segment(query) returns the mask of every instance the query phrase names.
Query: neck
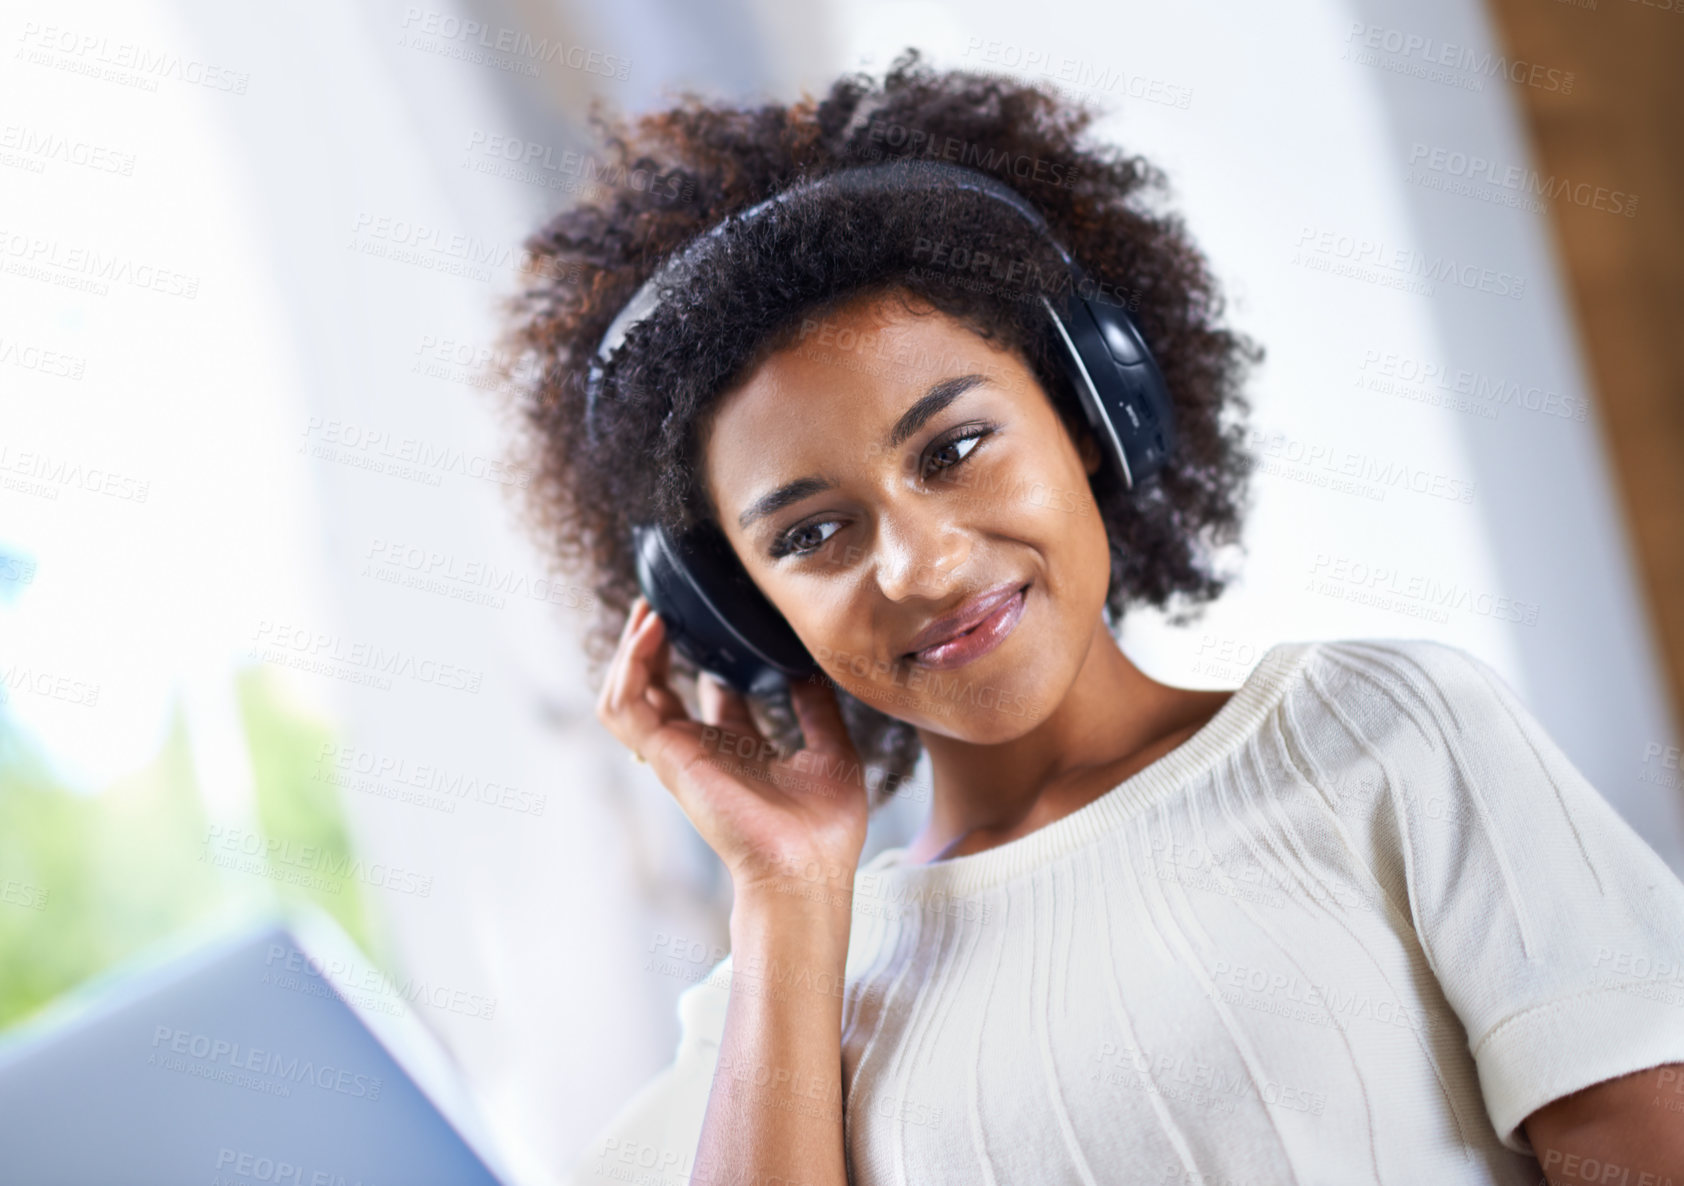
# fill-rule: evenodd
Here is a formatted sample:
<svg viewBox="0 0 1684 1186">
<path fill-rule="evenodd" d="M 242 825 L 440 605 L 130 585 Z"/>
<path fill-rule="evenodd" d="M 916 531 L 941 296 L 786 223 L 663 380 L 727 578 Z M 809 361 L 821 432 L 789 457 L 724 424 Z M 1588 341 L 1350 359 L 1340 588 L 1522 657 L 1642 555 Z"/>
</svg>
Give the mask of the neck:
<svg viewBox="0 0 1684 1186">
<path fill-rule="evenodd" d="M 1227 700 L 1230 692 L 1194 692 L 1161 684 L 1137 668 L 1120 649 L 1103 620 L 1099 619 L 1077 677 L 1054 712 L 1030 731 L 1004 744 L 976 744 L 920 729 L 920 738 L 931 759 L 933 789 L 931 814 L 925 828 L 909 848 L 907 860 L 917 863 L 980 851 L 1029 832 L 1087 804 L 1194 733 Z"/>
</svg>

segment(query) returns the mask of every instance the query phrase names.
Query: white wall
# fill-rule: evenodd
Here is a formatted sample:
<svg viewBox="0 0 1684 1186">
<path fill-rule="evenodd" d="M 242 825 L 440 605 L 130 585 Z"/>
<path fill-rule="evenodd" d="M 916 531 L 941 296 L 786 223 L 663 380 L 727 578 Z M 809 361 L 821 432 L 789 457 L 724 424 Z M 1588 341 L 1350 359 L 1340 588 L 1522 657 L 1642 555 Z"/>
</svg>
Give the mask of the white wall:
<svg viewBox="0 0 1684 1186">
<path fill-rule="evenodd" d="M 478 693 L 399 679 L 390 692 L 299 674 L 298 693 L 343 723 L 349 744 L 550 797 L 543 816 L 465 803 L 453 815 L 357 793 L 346 796 L 362 846 L 435 877 L 426 899 L 394 896 L 382 906 L 410 969 L 425 978 L 497 997 L 493 1022 L 429 1010 L 513 1153 L 535 1181 L 564 1166 L 671 1052 L 680 979 L 646 970 L 650 947 L 671 934 L 704 946 L 722 942 L 722 886 L 666 791 L 632 767 L 596 725 L 572 633 L 578 616 L 517 593 L 498 609 L 384 583 L 367 574 L 381 543 L 546 575 L 540 552 L 517 526 L 508 489 L 445 466 L 422 482 L 351 464 L 381 450 L 327 444 L 328 421 L 486 462 L 500 451 L 492 404 L 424 342 L 490 343 L 496 295 L 514 287 L 507 268 L 484 280 L 440 272 L 454 234 L 511 245 L 566 197 L 519 179 L 466 168 L 502 134 L 563 150 L 578 145 L 579 120 L 590 94 L 636 108 L 664 102 L 678 82 L 740 96 L 821 89 L 840 69 L 883 65 L 908 42 L 930 50 L 938 65 L 1068 62 L 1087 95 L 1118 109 L 1101 132 L 1155 160 L 1233 298 L 1232 321 L 1264 344 L 1254 422 L 1314 465 L 1278 457 L 1259 481 L 1243 581 L 1199 625 L 1177 631 L 1142 615 L 1124 644 L 1155 674 L 1187 685 L 1236 686 L 1260 650 L 1281 639 L 1430 636 L 1468 647 L 1503 672 L 1577 764 L 1674 868 L 1684 870 L 1684 824 L 1677 798 L 1639 780 L 1646 744 L 1670 740 L 1654 650 L 1633 583 L 1587 386 L 1540 214 L 1428 190 L 1405 180 L 1413 144 L 1525 162 L 1511 84 L 1486 79 L 1479 93 L 1346 60 L 1358 25 L 1487 47 L 1492 35 L 1473 6 L 1441 2 L 1406 7 L 1325 1 L 1272 11 L 1225 4 L 851 4 L 833 0 L 799 16 L 770 2 L 697 9 L 641 1 L 571 10 L 485 5 L 469 12 L 442 1 L 249 9 L 183 0 L 8 15 L 6 37 L 29 19 L 175 50 L 250 76 L 242 96 L 167 80 L 154 94 L 74 72 L 9 62 L 1 91 L 22 122 L 120 146 L 138 161 L 131 178 L 52 166 L 6 177 L 0 226 L 150 255 L 202 278 L 193 302 L 125 288 L 105 298 L 1 276 L 6 332 L 87 358 L 79 385 L 25 375 L 3 397 L 6 438 L 152 478 L 146 505 L 0 491 L 6 537 L 43 558 L 37 585 L 8 617 L 10 651 L 107 681 L 99 735 L 123 746 L 90 747 L 87 725 L 42 702 L 12 707 L 89 778 L 143 755 L 172 685 L 196 690 L 200 762 L 221 812 L 241 811 L 239 748 L 224 704 L 233 664 L 249 650 L 260 622 L 332 634 L 460 666 L 482 676 Z M 543 30 L 631 59 L 625 81 L 551 67 L 533 79 L 448 54 L 472 47 L 427 31 L 450 16 Z M 1521 300 L 1435 282 L 1430 296 L 1317 270 L 1307 260 L 1338 262 L 1340 236 L 1526 278 Z M 1487 417 L 1363 386 L 1393 356 L 1557 394 L 1583 422 L 1508 404 Z M 1349 561 L 1537 607 L 1533 625 L 1478 612 L 1484 599 L 1438 621 L 1352 600 Z M 1468 502 L 1383 487 L 1384 498 L 1332 491 L 1318 464 L 1421 471 Z M 904 805 L 876 823 L 872 846 L 895 842 L 912 823 Z M 439 237 L 406 243 L 380 219 L 437 227 Z"/>
</svg>

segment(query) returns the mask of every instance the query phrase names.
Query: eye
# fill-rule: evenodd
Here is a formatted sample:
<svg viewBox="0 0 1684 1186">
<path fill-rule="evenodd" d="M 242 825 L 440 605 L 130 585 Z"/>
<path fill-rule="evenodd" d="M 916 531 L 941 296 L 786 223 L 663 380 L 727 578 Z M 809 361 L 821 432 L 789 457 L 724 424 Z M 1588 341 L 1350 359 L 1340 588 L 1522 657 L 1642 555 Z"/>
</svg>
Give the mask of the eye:
<svg viewBox="0 0 1684 1186">
<path fill-rule="evenodd" d="M 835 525 L 837 520 L 823 520 L 815 522 L 803 524 L 787 531 L 774 540 L 769 553 L 774 560 L 787 555 L 802 556 L 818 550 L 829 540 L 830 534 L 815 538 L 812 534 L 825 527 Z"/>
<path fill-rule="evenodd" d="M 992 426 L 980 425 L 964 429 L 933 447 L 927 457 L 925 471 L 927 476 L 932 469 L 939 472 L 956 468 L 966 460 L 975 449 L 978 442 L 993 431 Z"/>
</svg>

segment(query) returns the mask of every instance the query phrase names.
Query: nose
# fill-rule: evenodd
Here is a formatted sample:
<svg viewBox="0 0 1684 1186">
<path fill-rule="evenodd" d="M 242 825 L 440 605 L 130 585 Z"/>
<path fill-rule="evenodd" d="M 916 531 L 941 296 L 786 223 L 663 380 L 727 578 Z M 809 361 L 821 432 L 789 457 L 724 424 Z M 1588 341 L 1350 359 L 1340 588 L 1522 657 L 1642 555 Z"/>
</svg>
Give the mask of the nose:
<svg viewBox="0 0 1684 1186">
<path fill-rule="evenodd" d="M 949 595 L 955 583 L 955 574 L 968 559 L 971 543 L 968 535 L 958 524 L 927 506 L 900 507 L 879 517 L 878 552 L 875 567 L 877 583 L 888 600 L 899 602 L 915 597 L 941 601 Z"/>
</svg>

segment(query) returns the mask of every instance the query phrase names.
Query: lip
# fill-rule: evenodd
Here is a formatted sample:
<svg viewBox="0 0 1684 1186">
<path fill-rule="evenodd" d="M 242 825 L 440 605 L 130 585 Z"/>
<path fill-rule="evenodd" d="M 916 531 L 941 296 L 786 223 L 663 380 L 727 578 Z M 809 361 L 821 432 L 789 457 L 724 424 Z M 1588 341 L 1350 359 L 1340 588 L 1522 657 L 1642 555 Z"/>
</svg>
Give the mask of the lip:
<svg viewBox="0 0 1684 1186">
<path fill-rule="evenodd" d="M 975 598 L 959 610 L 927 626 L 915 639 L 908 657 L 927 667 L 943 669 L 964 665 L 994 649 L 1012 630 L 1021 616 L 1026 600 L 1028 584 L 1012 582 L 1001 585 Z"/>
</svg>

